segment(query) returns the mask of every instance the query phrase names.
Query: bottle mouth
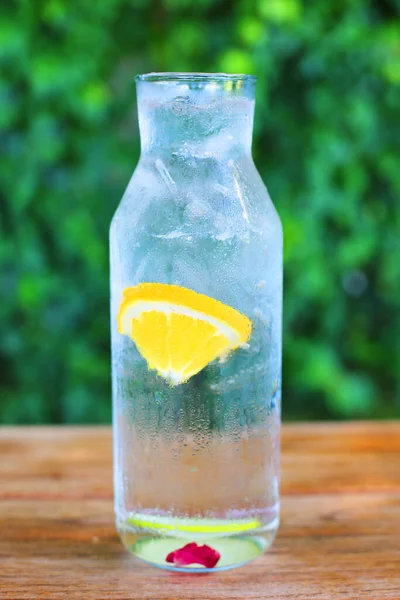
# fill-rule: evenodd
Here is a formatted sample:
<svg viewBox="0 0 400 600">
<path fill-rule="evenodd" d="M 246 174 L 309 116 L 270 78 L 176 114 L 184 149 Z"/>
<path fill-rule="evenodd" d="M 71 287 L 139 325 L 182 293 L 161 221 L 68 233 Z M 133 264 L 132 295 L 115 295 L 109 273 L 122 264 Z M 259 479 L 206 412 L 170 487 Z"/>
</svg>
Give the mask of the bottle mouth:
<svg viewBox="0 0 400 600">
<path fill-rule="evenodd" d="M 200 83 L 224 83 L 231 82 L 232 84 L 255 83 L 257 78 L 253 75 L 245 74 L 210 73 L 172 72 L 152 72 L 145 74 L 139 74 L 135 77 L 136 81 L 142 81 L 158 83 L 178 82 L 183 83 L 197 82 Z"/>
</svg>

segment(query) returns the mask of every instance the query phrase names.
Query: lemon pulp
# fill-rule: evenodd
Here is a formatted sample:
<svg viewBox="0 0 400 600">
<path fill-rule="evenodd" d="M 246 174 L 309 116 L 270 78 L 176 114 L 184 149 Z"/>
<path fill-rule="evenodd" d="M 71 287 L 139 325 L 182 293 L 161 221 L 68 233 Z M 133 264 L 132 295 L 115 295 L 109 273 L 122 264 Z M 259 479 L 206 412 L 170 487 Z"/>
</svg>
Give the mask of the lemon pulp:
<svg viewBox="0 0 400 600">
<path fill-rule="evenodd" d="M 146 360 L 150 368 L 155 370 L 172 384 L 176 385 L 184 382 L 200 371 L 213 360 L 223 357 L 248 341 L 251 333 L 251 321 L 237 310 L 212 298 L 180 286 L 156 283 L 143 283 L 124 290 L 118 313 L 118 328 L 119 332 L 132 338 L 141 354 Z"/>
</svg>

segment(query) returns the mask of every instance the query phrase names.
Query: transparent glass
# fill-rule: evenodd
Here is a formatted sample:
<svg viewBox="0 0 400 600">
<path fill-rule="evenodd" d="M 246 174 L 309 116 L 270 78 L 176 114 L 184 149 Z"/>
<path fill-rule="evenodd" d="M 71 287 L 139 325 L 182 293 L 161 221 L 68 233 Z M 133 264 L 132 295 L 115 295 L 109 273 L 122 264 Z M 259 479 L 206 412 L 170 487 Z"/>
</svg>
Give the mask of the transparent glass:
<svg viewBox="0 0 400 600">
<path fill-rule="evenodd" d="M 281 222 L 252 160 L 251 145 L 255 99 L 255 78 L 247 75 L 162 73 L 137 76 L 137 85 L 141 151 L 140 159 L 110 226 L 115 513 L 118 530 L 125 546 L 137 557 L 156 566 L 181 571 L 212 571 L 240 566 L 262 554 L 273 541 L 279 522 L 279 451 L 281 374 L 282 235 Z"/>
</svg>

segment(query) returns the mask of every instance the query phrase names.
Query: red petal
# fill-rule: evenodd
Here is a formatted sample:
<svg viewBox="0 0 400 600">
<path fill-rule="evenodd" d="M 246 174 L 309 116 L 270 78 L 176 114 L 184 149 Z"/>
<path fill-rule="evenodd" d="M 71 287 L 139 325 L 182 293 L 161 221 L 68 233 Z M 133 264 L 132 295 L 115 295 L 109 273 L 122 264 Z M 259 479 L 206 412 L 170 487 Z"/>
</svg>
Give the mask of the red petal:
<svg viewBox="0 0 400 600">
<path fill-rule="evenodd" d="M 188 544 L 181 548 L 168 554 L 166 558 L 166 562 L 173 563 L 177 566 L 186 566 L 192 564 L 200 564 L 207 568 L 213 568 L 218 562 L 221 556 L 218 551 L 206 545 L 200 546 L 193 542 Z"/>
</svg>

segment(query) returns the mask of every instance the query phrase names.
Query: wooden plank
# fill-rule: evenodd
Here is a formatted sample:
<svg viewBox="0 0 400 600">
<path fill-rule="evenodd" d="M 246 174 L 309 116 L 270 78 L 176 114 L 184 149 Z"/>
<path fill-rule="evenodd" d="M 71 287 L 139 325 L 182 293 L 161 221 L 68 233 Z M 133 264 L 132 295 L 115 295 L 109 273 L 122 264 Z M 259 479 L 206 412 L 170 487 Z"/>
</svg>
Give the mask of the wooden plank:
<svg viewBox="0 0 400 600">
<path fill-rule="evenodd" d="M 291 425 L 283 430 L 282 509 L 282 525 L 276 542 L 264 557 L 244 568 L 211 575 L 172 574 L 151 568 L 132 559 L 123 548 L 114 530 L 112 508 L 111 437 L 109 428 L 12 428 L 0 430 L 0 599 L 103 600 L 237 600 L 242 599 L 331 600 L 349 598 L 364 600 L 400 600 L 400 423 L 353 423 L 343 424 Z"/>
</svg>

